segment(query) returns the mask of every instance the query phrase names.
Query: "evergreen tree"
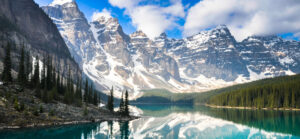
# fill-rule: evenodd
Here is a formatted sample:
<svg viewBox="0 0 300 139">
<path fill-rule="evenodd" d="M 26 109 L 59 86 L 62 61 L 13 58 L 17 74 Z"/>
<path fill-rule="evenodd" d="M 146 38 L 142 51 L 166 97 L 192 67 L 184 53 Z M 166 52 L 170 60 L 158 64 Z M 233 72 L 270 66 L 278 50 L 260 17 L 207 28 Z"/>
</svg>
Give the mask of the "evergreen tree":
<svg viewBox="0 0 300 139">
<path fill-rule="evenodd" d="M 46 61 L 44 57 L 43 62 L 41 74 L 41 88 L 44 89 L 45 88 L 46 80 Z"/>
<path fill-rule="evenodd" d="M 26 52 L 25 59 L 26 71 L 25 69 L 26 73 L 26 78 L 29 83 L 29 79 L 31 79 L 30 74 L 32 69 L 32 65 L 30 59 L 30 52 Z"/>
<path fill-rule="evenodd" d="M 80 78 L 79 85 L 79 90 L 78 94 L 79 94 L 80 101 L 82 101 L 82 78 Z"/>
<path fill-rule="evenodd" d="M 81 94 L 82 96 L 81 87 L 81 81 L 80 77 L 78 77 L 76 87 L 76 94 L 75 92 L 76 99 L 79 99 L 77 100 L 82 101 L 82 97 Z"/>
<path fill-rule="evenodd" d="M 291 106 L 289 107 L 295 108 L 295 103 L 296 105 L 295 98 L 295 92 L 293 90 L 291 98 Z"/>
<path fill-rule="evenodd" d="M 52 86 L 55 87 L 56 87 L 56 70 L 54 66 L 53 65 L 52 72 L 52 80 L 51 78 L 52 82 Z"/>
<path fill-rule="evenodd" d="M 93 103 L 96 107 L 98 104 L 98 97 L 97 92 L 94 91 L 93 102 Z"/>
<path fill-rule="evenodd" d="M 60 92 L 63 96 L 65 93 L 65 89 L 66 91 L 65 87 L 66 88 L 64 84 L 64 79 L 62 74 L 60 81 L 60 86 L 59 84 L 60 88 Z"/>
<path fill-rule="evenodd" d="M 128 96 L 128 92 L 126 89 L 125 96 L 124 109 L 124 114 L 125 116 L 129 116 L 129 103 Z"/>
<path fill-rule="evenodd" d="M 56 80 L 57 92 L 60 94 L 62 94 L 61 89 L 61 85 L 60 72 L 58 67 L 57 79 Z"/>
<path fill-rule="evenodd" d="M 290 102 L 289 97 L 289 92 L 284 92 L 284 102 L 283 106 L 287 108 L 290 106 L 289 103 Z M 286 89 L 286 91 L 287 91 L 287 90 Z"/>
<path fill-rule="evenodd" d="M 5 50 L 5 55 L 6 53 L 4 60 L 4 69 L 2 73 L 2 80 L 5 82 L 12 82 L 11 67 L 12 66 L 11 63 L 11 51 L 10 53 L 11 49 L 10 44 L 8 43 Z"/>
<path fill-rule="evenodd" d="M 49 90 L 53 87 L 52 84 L 52 79 L 51 81 L 52 77 L 52 61 L 49 55 L 47 57 L 47 61 L 46 65 L 47 67 L 46 74 L 46 78 L 47 90 Z"/>
<path fill-rule="evenodd" d="M 70 68 L 68 65 L 68 69 L 67 82 L 67 88 L 68 92 L 71 92 L 71 73 Z"/>
<path fill-rule="evenodd" d="M 24 86 L 26 83 L 26 77 L 25 72 L 24 59 L 25 57 L 24 46 L 22 46 L 20 53 L 19 67 L 18 78 L 18 83 L 22 86 Z"/>
<path fill-rule="evenodd" d="M 86 78 L 85 84 L 84 97 L 84 102 L 88 102 L 88 91 L 89 93 L 88 89 L 89 91 L 88 83 L 88 79 Z"/>
<path fill-rule="evenodd" d="M 243 85 L 237 85 L 243 87 L 236 87 L 236 89 L 226 91 L 210 98 L 209 104 L 225 106 L 242 106 L 246 107 L 267 108 L 295 108 L 300 107 L 299 99 L 300 93 L 300 88 L 299 84 L 300 80 L 300 73 L 299 75 L 289 76 L 278 77 L 269 79 L 266 79 Z M 244 100 L 241 103 L 240 100 Z"/>
<path fill-rule="evenodd" d="M 56 78 L 57 80 L 56 76 L 56 72 L 55 67 L 53 67 L 52 78 L 52 82 L 54 87 L 52 89 L 52 95 L 53 97 L 52 98 L 56 100 L 60 99 L 58 97 L 58 86 L 56 82 L 57 81 Z"/>
<path fill-rule="evenodd" d="M 40 69 L 39 66 L 39 59 L 37 55 L 35 62 L 34 69 L 34 73 L 31 80 L 31 83 L 33 87 L 37 87 L 40 83 L 39 70 Z"/>
<path fill-rule="evenodd" d="M 93 104 L 93 90 L 94 92 L 93 88 L 93 84 L 91 83 L 89 90 L 88 97 L 88 102 L 92 104 Z"/>
<path fill-rule="evenodd" d="M 108 96 L 107 109 L 111 112 L 113 112 L 114 107 L 114 103 L 113 90 L 113 86 L 110 92 L 110 95 Z"/>
<path fill-rule="evenodd" d="M 124 115 L 124 101 L 123 96 L 124 98 L 123 91 L 122 94 L 120 102 L 119 111 L 121 115 Z"/>
<path fill-rule="evenodd" d="M 49 57 L 46 58 L 48 59 L 44 58 L 43 68 L 42 75 L 43 85 L 42 83 L 43 87 L 42 96 L 42 100 L 46 103 L 48 103 L 48 94 L 49 78 L 48 80 L 49 76 L 49 72 L 48 74 L 49 70 Z"/>
</svg>

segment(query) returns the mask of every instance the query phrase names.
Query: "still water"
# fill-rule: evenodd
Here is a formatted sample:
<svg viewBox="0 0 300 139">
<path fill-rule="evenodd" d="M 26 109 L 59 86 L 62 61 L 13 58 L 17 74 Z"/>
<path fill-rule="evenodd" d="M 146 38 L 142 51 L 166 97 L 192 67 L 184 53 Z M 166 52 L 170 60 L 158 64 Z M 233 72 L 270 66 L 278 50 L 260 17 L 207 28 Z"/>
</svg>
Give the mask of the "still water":
<svg viewBox="0 0 300 139">
<path fill-rule="evenodd" d="M 118 138 L 134 138 L 138 139 L 147 138 L 168 138 L 172 139 L 183 138 L 237 138 L 241 139 L 246 138 L 291 138 L 300 139 L 300 112 L 292 111 L 278 111 L 254 110 L 215 109 L 202 106 L 190 106 L 142 105 L 134 107 L 134 112 L 141 114 L 143 118 L 128 122 L 107 122 L 78 125 L 74 125 L 46 128 L 0 131 L 0 139 L 20 138 L 21 139 L 72 139 L 89 138 L 93 139 Z"/>
</svg>

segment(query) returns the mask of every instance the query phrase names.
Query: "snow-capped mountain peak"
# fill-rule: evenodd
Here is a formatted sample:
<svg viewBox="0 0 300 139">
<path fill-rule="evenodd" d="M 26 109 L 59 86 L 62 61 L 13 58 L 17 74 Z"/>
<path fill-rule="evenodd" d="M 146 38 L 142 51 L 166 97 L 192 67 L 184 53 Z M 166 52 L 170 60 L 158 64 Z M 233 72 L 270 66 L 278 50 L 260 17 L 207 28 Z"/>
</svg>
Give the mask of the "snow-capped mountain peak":
<svg viewBox="0 0 300 139">
<path fill-rule="evenodd" d="M 100 16 L 99 16 L 92 20 L 94 21 L 91 22 L 98 22 L 102 24 L 106 24 L 108 22 L 112 22 L 112 21 L 118 24 L 118 19 L 116 18 L 111 17 L 113 16 L 106 15 L 102 15 Z"/>
<path fill-rule="evenodd" d="M 50 6 L 43 7 L 44 11 L 53 19 L 76 61 L 81 64 L 83 71 L 88 77 L 94 81 L 95 86 L 103 92 L 108 92 L 112 85 L 116 92 L 116 96 L 120 96 L 125 89 L 129 90 L 131 98 L 141 95 L 141 90 L 160 88 L 167 89 L 174 92 L 200 92 L 235 84 L 246 82 L 263 78 L 300 73 L 300 43 L 296 41 L 287 41 L 275 36 L 266 36 L 262 37 L 256 36 L 250 37 L 241 42 L 237 42 L 231 34 L 229 30 L 224 24 L 183 39 L 171 39 L 164 33 L 153 40 L 148 38 L 146 34 L 141 31 L 137 31 L 129 35 L 125 34 L 117 19 L 110 16 L 99 16 L 89 24 L 78 8 L 71 8 L 66 4 L 71 0 L 56 0 L 59 2 L 52 2 L 64 5 L 52 7 Z"/>
<path fill-rule="evenodd" d="M 143 31 L 139 30 L 131 34 L 130 35 L 131 38 L 149 38 L 147 36 Z"/>
</svg>

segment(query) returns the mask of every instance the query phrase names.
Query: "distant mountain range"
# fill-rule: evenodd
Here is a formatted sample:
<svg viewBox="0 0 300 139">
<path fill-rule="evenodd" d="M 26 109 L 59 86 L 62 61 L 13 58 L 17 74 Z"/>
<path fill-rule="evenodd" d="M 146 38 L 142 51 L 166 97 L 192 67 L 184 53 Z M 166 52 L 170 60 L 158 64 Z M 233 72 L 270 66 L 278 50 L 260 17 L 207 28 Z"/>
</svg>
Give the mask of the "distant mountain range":
<svg viewBox="0 0 300 139">
<path fill-rule="evenodd" d="M 95 21 L 89 22 L 84 15 L 79 9 L 75 1 L 67 0 L 59 3 L 55 2 L 42 8 L 54 22 L 65 41 L 72 55 L 79 64 L 84 73 L 93 80 L 97 88 L 101 90 L 107 91 L 113 86 L 116 91 L 121 92 L 128 88 L 131 97 L 136 97 L 140 95 L 141 90 L 158 88 L 167 89 L 173 92 L 200 92 L 231 85 L 260 79 L 270 77 L 300 73 L 300 42 L 292 40 L 285 40 L 277 36 L 251 36 L 238 43 L 224 24 L 207 31 L 203 31 L 195 35 L 182 39 L 176 39 L 168 38 L 165 33 L 154 39 L 150 39 L 141 30 L 129 35 L 124 33 L 121 26 L 116 18 L 108 17 L 100 17 Z M 115 95 L 120 96 L 119 92 Z"/>
</svg>

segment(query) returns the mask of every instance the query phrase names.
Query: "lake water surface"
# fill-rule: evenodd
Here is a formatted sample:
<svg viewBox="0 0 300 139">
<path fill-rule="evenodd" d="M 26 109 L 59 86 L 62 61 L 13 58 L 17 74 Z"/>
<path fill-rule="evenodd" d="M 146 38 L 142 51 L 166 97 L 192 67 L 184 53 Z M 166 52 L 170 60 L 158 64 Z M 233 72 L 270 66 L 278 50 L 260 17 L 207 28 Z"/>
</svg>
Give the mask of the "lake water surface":
<svg viewBox="0 0 300 139">
<path fill-rule="evenodd" d="M 259 110 L 246 110 L 224 109 L 216 109 L 203 106 L 181 106 L 159 105 L 140 105 L 135 107 L 135 111 L 141 114 L 143 118 L 128 122 L 107 122 L 77 125 L 72 125 L 56 127 L 15 130 L 0 131 L 0 139 L 18 138 L 22 139 L 26 138 L 31 139 L 64 139 L 89 138 L 93 139 L 118 138 L 134 138 L 138 139 L 147 138 L 168 138 L 172 139 L 183 138 L 237 138 L 241 139 L 246 138 L 295 138 L 300 139 L 300 112 L 292 111 L 281 111 Z"/>
</svg>

